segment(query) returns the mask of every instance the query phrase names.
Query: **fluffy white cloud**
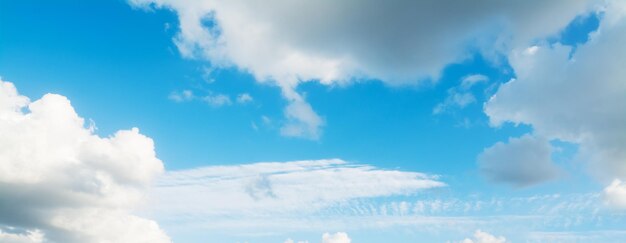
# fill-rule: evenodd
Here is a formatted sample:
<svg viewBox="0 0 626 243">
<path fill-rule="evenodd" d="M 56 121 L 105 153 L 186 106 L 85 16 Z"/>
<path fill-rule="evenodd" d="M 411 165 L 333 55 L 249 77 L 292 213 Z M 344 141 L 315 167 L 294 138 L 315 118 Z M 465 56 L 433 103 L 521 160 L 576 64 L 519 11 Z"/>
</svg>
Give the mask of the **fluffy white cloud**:
<svg viewBox="0 0 626 243">
<path fill-rule="evenodd" d="M 506 241 L 505 237 L 500 236 L 498 237 L 482 231 L 478 230 L 474 233 L 473 238 L 467 238 L 460 242 L 461 243 L 505 243 Z"/>
<path fill-rule="evenodd" d="M 281 87 L 288 102 L 305 102 L 303 98 L 294 93 L 299 83 L 309 81 L 318 81 L 324 84 L 344 84 L 360 78 L 378 79 L 393 85 L 413 83 L 431 76 L 436 80 L 440 70 L 446 65 L 469 57 L 468 47 L 484 50 L 486 56 L 494 57 L 501 53 L 507 53 L 510 48 L 526 44 L 535 38 L 545 37 L 556 32 L 588 7 L 588 1 L 577 1 L 507 2 L 487 0 L 479 1 L 361 1 L 357 4 L 351 1 L 291 1 L 279 0 L 258 2 L 254 1 L 184 0 L 128 0 L 136 6 L 167 8 L 176 12 L 179 18 L 180 32 L 173 38 L 183 56 L 208 60 L 215 67 L 235 67 L 252 73 L 259 82 L 272 82 Z M 308 124 L 291 126 L 284 135 L 314 138 L 323 123 L 319 123 L 311 108 L 292 115 L 286 126 L 290 126 L 291 122 Z"/>
<path fill-rule="evenodd" d="M 626 70 L 623 65 L 626 61 L 626 48 L 622 47 L 626 40 L 626 4 L 621 1 L 610 1 L 606 7 L 598 30 L 590 36 L 590 41 L 578 47 L 570 58 L 571 48 L 556 44 L 552 46 L 542 45 L 516 51 L 510 56 L 510 62 L 516 73 L 517 78 L 501 85 L 497 92 L 484 107 L 485 111 L 493 125 L 497 126 L 505 122 L 530 124 L 538 136 L 571 142 L 579 145 L 578 159 L 587 162 L 592 173 L 605 181 L 626 177 L 626 126 Z"/>
<path fill-rule="evenodd" d="M 322 243 L 349 243 L 352 241 L 351 240 L 345 232 L 338 232 L 334 234 L 326 233 L 325 232 L 322 236 Z"/>
<path fill-rule="evenodd" d="M 610 206 L 617 209 L 626 209 L 626 184 L 619 179 L 615 179 L 612 183 L 603 190 L 603 194 L 605 202 Z"/>
<path fill-rule="evenodd" d="M 478 157 L 479 165 L 482 172 L 491 180 L 498 182 L 510 183 L 515 186 L 526 186 L 531 185 L 555 178 L 559 173 L 559 169 L 553 163 L 551 157 L 553 148 L 546 139 L 529 135 L 525 135 L 519 138 L 509 138 L 508 143 L 499 142 L 491 147 L 485 149 Z"/>
<path fill-rule="evenodd" d="M 28 232 L 14 237 L 29 239 L 43 239 L 58 242 L 169 242 L 169 239 L 154 221 L 132 215 L 130 211 L 143 200 L 143 192 L 150 186 L 152 179 L 163 171 L 163 164 L 155 156 L 153 141 L 140 133 L 137 129 L 119 131 L 110 137 L 102 138 L 94 134 L 92 128 L 85 128 L 83 119 L 77 115 L 67 98 L 56 94 L 46 94 L 41 99 L 31 102 L 25 97 L 18 94 L 13 83 L 0 81 L 0 159 L 0 225 L 7 225 Z M 12 237 L 3 233 L 2 237 Z"/>
</svg>

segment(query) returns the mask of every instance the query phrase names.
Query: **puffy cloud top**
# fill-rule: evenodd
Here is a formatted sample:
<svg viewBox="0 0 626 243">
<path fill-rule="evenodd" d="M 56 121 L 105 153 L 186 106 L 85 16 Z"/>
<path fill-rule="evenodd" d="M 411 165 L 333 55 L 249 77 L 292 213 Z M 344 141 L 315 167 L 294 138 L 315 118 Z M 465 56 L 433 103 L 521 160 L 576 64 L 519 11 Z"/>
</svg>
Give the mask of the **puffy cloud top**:
<svg viewBox="0 0 626 243">
<path fill-rule="evenodd" d="M 116 132 L 113 136 L 104 138 L 94 134 L 93 128 L 85 128 L 83 119 L 77 115 L 67 98 L 57 94 L 46 94 L 41 99 L 30 102 L 28 98 L 19 95 L 13 83 L 0 81 L 0 158 L 0 224 L 23 230 L 24 234 L 11 234 L 22 239 L 44 239 L 59 242 L 169 242 L 169 238 L 159 228 L 155 222 L 135 216 L 129 213 L 132 208 L 142 201 L 144 190 L 150 186 L 152 179 L 163 171 L 163 164 L 155 155 L 153 141 L 140 133 L 136 128 Z"/>
<path fill-rule="evenodd" d="M 326 233 L 324 233 L 322 237 L 322 243 L 349 243 L 352 241 L 351 240 L 345 232 L 338 232 L 334 234 Z"/>
</svg>

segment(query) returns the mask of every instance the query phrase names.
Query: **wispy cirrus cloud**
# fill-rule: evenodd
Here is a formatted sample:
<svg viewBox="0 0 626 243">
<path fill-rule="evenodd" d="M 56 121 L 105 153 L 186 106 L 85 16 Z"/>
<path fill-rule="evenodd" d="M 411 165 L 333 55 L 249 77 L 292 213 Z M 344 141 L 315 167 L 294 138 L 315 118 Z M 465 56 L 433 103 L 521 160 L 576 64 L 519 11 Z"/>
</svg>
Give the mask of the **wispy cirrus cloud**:
<svg viewBox="0 0 626 243">
<path fill-rule="evenodd" d="M 209 216 L 227 215 L 232 216 L 260 216 L 284 213 L 311 213 L 327 207 L 354 199 L 391 196 L 396 195 L 410 195 L 426 189 L 441 187 L 446 185 L 435 176 L 414 172 L 381 169 L 367 165 L 351 164 L 339 159 L 305 161 L 260 163 L 226 166 L 213 166 L 187 170 L 168 172 L 159 179 L 152 195 L 158 202 L 161 213 L 174 215 L 178 214 L 193 213 Z"/>
</svg>

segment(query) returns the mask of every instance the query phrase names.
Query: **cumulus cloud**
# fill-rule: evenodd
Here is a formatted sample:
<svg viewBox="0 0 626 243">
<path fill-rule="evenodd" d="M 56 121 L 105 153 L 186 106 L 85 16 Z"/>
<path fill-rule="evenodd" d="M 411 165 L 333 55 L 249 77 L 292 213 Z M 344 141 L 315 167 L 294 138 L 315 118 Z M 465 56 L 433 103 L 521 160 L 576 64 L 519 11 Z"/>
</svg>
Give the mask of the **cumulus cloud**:
<svg viewBox="0 0 626 243">
<path fill-rule="evenodd" d="M 349 243 L 352 241 L 351 240 L 345 232 L 338 232 L 334 234 L 326 233 L 325 232 L 322 236 L 322 243 Z"/>
<path fill-rule="evenodd" d="M 592 33 L 588 42 L 578 46 L 572 55 L 571 48 L 557 44 L 551 45 L 540 45 L 514 51 L 510 58 L 510 62 L 516 73 L 517 78 L 500 86 L 497 92 L 485 105 L 484 109 L 492 125 L 497 126 L 506 122 L 531 125 L 535 134 L 550 139 L 556 139 L 579 144 L 577 159 L 586 161 L 591 173 L 604 181 L 626 177 L 626 132 L 626 110 L 622 104 L 626 104 L 626 48 L 622 47 L 626 40 L 625 4 L 620 1 L 609 1 L 602 14 L 602 20 L 597 31 Z"/>
<path fill-rule="evenodd" d="M 366 165 L 353 164 L 337 159 L 325 160 L 261 163 L 227 166 L 213 166 L 181 171 L 169 171 L 160 178 L 152 193 L 155 214 L 161 219 L 169 222 L 182 220 L 192 224 L 222 228 L 231 226 L 260 228 L 278 224 L 288 228 L 296 226 L 292 225 L 285 226 L 283 220 L 294 215 L 298 217 L 315 213 L 338 204 L 346 203 L 352 200 L 399 195 L 411 195 L 426 189 L 446 186 L 434 176 L 413 172 L 381 169 Z M 181 217 L 181 215 L 198 215 L 192 219 Z"/>
<path fill-rule="evenodd" d="M 460 242 L 461 243 L 503 243 L 507 242 L 505 237 L 499 236 L 495 236 L 483 231 L 479 230 L 477 230 L 474 234 L 472 238 L 467 238 Z"/>
<path fill-rule="evenodd" d="M 606 203 L 611 207 L 618 209 L 626 209 L 626 184 L 619 179 L 615 179 L 612 183 L 603 190 L 603 196 Z"/>
<path fill-rule="evenodd" d="M 154 221 L 131 214 L 132 209 L 143 201 L 144 191 L 151 185 L 152 179 L 163 171 L 163 164 L 155 156 L 153 141 L 135 129 L 118 131 L 112 136 L 103 138 L 93 133 L 93 128 L 85 128 L 83 118 L 79 117 L 66 97 L 54 94 L 46 94 L 40 99 L 32 102 L 26 97 L 19 95 L 13 83 L 0 81 L 0 162 L 0 224 L 16 229 L 23 233 L 1 233 L 0 238 L 18 240 L 68 242 L 170 242 L 169 238 Z"/>
<path fill-rule="evenodd" d="M 559 173 L 559 169 L 553 163 L 551 157 L 553 148 L 550 143 L 545 139 L 530 135 L 525 135 L 519 138 L 509 138 L 508 143 L 499 142 L 491 147 L 485 149 L 478 157 L 479 166 L 484 175 L 491 180 L 498 182 L 508 183 L 518 187 L 531 185 L 546 181 L 555 178 Z"/>
<path fill-rule="evenodd" d="M 179 18 L 180 31 L 173 39 L 184 57 L 207 59 L 214 67 L 235 67 L 250 72 L 260 82 L 270 82 L 294 93 L 299 83 L 309 81 L 317 81 L 324 84 L 346 84 L 358 79 L 376 79 L 392 85 L 413 83 L 430 78 L 436 80 L 440 71 L 445 65 L 468 58 L 470 48 L 484 50 L 486 56 L 492 57 L 533 40 L 555 33 L 587 8 L 588 1 L 507 2 L 486 0 L 469 2 L 461 1 L 367 1 L 356 3 L 349 1 L 265 1 L 261 2 L 205 0 L 200 1 L 166 0 L 129 0 L 135 6 L 165 8 L 175 11 Z M 289 132 L 284 135 L 316 138 L 306 131 L 318 129 L 322 124 L 311 118 L 311 114 L 298 113 L 304 116 L 292 116 L 291 121 L 309 124 L 295 127 L 305 132 Z M 285 94 L 288 102 L 305 102 L 304 99 Z"/>
</svg>

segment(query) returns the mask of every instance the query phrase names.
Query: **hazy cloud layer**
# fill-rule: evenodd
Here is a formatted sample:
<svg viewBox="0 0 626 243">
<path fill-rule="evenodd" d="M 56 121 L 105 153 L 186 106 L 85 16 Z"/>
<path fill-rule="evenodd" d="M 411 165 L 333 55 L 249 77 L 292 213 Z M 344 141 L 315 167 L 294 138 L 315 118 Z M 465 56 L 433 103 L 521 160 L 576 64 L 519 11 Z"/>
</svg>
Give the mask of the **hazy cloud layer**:
<svg viewBox="0 0 626 243">
<path fill-rule="evenodd" d="M 153 193 L 159 205 L 158 210 L 172 210 L 172 215 L 193 212 L 206 215 L 240 215 L 244 214 L 261 215 L 279 212 L 311 212 L 338 203 L 347 201 L 351 199 L 412 194 L 425 189 L 446 186 L 433 176 L 420 173 L 380 169 L 366 165 L 350 164 L 338 159 L 328 160 L 259 163 L 229 166 L 215 166 L 186 170 L 168 172 L 161 177 Z"/>
<path fill-rule="evenodd" d="M 437 177 L 415 172 L 382 169 L 366 165 L 353 164 L 337 159 L 327 160 L 258 163 L 228 166 L 213 166 L 181 171 L 170 171 L 162 176 L 152 194 L 153 204 L 151 211 L 160 221 L 171 224 L 214 229 L 230 229 L 273 230 L 280 227 L 281 231 L 299 227 L 315 228 L 316 222 L 306 223 L 288 223 L 294 220 L 305 220 L 325 210 L 344 205 L 353 200 L 394 196 L 413 195 L 423 190 L 446 186 Z M 335 219 L 328 219 L 329 223 Z"/>
</svg>

